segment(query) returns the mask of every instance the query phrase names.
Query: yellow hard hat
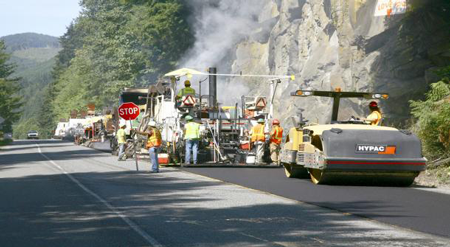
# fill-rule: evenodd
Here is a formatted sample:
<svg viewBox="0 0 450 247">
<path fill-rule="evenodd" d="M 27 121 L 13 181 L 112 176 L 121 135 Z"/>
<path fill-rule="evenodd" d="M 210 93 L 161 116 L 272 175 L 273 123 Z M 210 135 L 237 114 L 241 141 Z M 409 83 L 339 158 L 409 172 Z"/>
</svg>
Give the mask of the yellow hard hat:
<svg viewBox="0 0 450 247">
<path fill-rule="evenodd" d="M 184 84 L 186 85 L 184 86 L 190 86 L 191 84 L 192 83 L 188 80 L 185 80 Z"/>
</svg>

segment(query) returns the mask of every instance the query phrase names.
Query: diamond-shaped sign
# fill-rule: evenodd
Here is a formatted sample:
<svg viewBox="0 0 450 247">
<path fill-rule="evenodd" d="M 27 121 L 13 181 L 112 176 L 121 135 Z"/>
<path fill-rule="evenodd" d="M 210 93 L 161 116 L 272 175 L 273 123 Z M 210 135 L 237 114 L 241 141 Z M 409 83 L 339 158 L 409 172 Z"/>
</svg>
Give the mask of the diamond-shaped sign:
<svg viewBox="0 0 450 247">
<path fill-rule="evenodd" d="M 195 104 L 195 100 L 191 95 L 187 95 L 183 101 L 183 104 L 186 105 L 193 105 Z"/>
<path fill-rule="evenodd" d="M 260 100 L 259 98 L 256 104 L 256 107 L 259 107 L 264 108 L 266 105 L 266 100 L 264 98 L 260 98 Z"/>
</svg>

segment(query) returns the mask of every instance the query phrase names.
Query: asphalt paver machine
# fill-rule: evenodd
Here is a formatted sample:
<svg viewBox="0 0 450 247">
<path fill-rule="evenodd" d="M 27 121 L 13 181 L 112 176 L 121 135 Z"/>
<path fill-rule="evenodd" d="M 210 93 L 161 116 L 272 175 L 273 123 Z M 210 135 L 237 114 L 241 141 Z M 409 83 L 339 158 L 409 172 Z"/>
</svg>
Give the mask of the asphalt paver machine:
<svg viewBox="0 0 450 247">
<path fill-rule="evenodd" d="M 147 113 L 142 120 L 140 127 L 144 128 L 149 120 L 154 120 L 161 131 L 163 142 L 162 155 L 167 155 L 169 163 L 175 165 L 184 164 L 184 150 L 183 131 L 187 114 L 194 117 L 194 121 L 201 123 L 201 138 L 199 146 L 199 166 L 251 167 L 260 165 L 247 162 L 247 158 L 249 154 L 248 133 L 259 117 L 263 117 L 267 120 L 270 114 L 263 114 L 262 109 L 266 107 L 266 97 L 242 97 L 242 107 L 237 104 L 229 106 L 223 106 L 217 100 L 217 70 L 210 67 L 207 73 L 185 68 L 165 74 L 166 80 L 162 80 L 157 84 L 150 87 L 147 98 Z M 192 77 L 192 75 L 198 75 L 204 79 L 200 80 L 198 93 L 177 98 L 178 85 L 182 83 L 181 77 Z M 202 94 L 201 84 L 207 81 L 209 94 Z M 261 166 L 270 167 L 266 164 Z"/>
<path fill-rule="evenodd" d="M 219 106 L 217 101 L 216 74 L 216 68 L 210 68 L 207 74 L 187 68 L 170 72 L 166 74 L 166 80 L 161 80 L 155 85 L 150 86 L 148 95 L 145 99 L 147 100 L 147 113 L 141 121 L 140 127 L 142 132 L 149 120 L 154 120 L 161 132 L 163 142 L 163 146 L 161 152 L 161 156 L 166 156 L 166 159 L 160 159 L 167 165 L 179 165 L 185 163 L 184 158 L 185 158 L 184 133 L 185 117 L 189 115 L 193 117 L 195 121 L 201 124 L 201 138 L 199 142 L 199 162 L 201 162 L 201 166 L 225 166 L 235 165 L 235 155 L 240 146 L 240 141 L 245 125 L 243 120 L 239 120 L 241 110 L 237 105 L 233 106 Z M 194 95 L 188 95 L 177 97 L 178 85 L 183 83 L 181 77 L 193 74 L 206 75 L 206 78 L 200 82 L 208 81 L 209 94 L 202 95 L 201 89 Z"/>
</svg>

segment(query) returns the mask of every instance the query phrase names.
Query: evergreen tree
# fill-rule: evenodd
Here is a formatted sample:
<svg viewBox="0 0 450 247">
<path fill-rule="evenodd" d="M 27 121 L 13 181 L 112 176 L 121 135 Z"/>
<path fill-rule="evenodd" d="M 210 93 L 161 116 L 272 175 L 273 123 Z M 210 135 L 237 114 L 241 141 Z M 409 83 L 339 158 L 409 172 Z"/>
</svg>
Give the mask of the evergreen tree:
<svg viewBox="0 0 450 247">
<path fill-rule="evenodd" d="M 40 136 L 43 138 L 49 138 L 53 137 L 54 133 L 54 129 L 57 123 L 55 120 L 55 116 L 54 111 L 52 104 L 53 98 L 54 100 L 54 95 L 53 84 L 51 83 L 44 89 L 43 98 L 43 103 L 39 111 L 39 117 L 37 122 L 38 126 L 38 128 L 40 131 Z"/>
<path fill-rule="evenodd" d="M 0 116 L 6 120 L 3 124 L 3 132 L 12 132 L 12 124 L 19 119 L 20 115 L 20 111 L 19 110 L 22 104 L 20 98 L 17 94 L 19 90 L 18 82 L 18 78 L 9 78 L 14 71 L 14 66 L 8 63 L 10 56 L 5 52 L 6 48 L 4 42 L 0 40 Z"/>
</svg>

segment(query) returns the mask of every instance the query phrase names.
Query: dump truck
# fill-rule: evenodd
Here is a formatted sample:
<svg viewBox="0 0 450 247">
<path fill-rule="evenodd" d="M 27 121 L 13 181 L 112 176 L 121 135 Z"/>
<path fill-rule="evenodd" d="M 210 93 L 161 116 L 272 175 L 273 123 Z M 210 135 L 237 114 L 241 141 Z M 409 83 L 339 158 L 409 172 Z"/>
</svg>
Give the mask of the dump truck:
<svg viewBox="0 0 450 247">
<path fill-rule="evenodd" d="M 290 178 L 305 178 L 309 177 L 314 184 L 364 184 L 410 186 L 421 171 L 426 169 L 426 159 L 422 154 L 421 142 L 418 137 L 409 131 L 383 126 L 373 126 L 355 118 L 343 121 L 338 121 L 338 112 L 341 99 L 350 98 L 355 98 L 377 100 L 388 99 L 388 94 L 380 93 L 328 91 L 298 90 L 290 94 L 296 97 L 328 97 L 333 99 L 331 122 L 327 124 L 308 125 L 301 112 L 293 118 L 294 126 L 290 130 L 281 152 L 281 162 L 285 169 L 286 176 Z"/>
</svg>

